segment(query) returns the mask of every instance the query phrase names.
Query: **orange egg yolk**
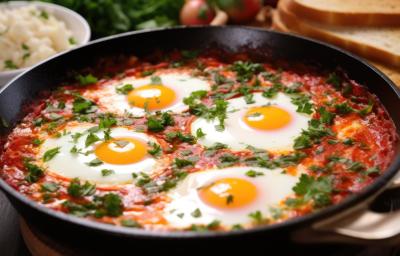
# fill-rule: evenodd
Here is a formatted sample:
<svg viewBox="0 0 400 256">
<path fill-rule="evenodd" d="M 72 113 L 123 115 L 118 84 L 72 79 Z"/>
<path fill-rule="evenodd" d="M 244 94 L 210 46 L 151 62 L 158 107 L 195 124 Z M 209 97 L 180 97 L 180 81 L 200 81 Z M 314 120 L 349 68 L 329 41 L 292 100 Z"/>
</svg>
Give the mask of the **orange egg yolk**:
<svg viewBox="0 0 400 256">
<path fill-rule="evenodd" d="M 139 140 L 132 138 L 114 138 L 110 140 L 102 143 L 95 148 L 95 155 L 102 161 L 106 163 L 113 164 L 129 164 L 141 161 L 146 156 L 147 152 L 147 145 L 143 142 Z"/>
<path fill-rule="evenodd" d="M 149 85 L 142 86 L 131 91 L 128 95 L 128 100 L 130 104 L 137 107 L 146 109 L 151 110 L 158 110 L 163 109 L 171 105 L 175 101 L 176 97 L 175 91 L 166 86 L 162 85 L 151 84 Z"/>
<path fill-rule="evenodd" d="M 244 207 L 248 205 L 253 202 L 256 198 L 257 194 L 257 190 L 254 184 L 246 180 L 238 178 L 224 178 L 216 181 L 205 187 L 200 188 L 198 191 L 199 196 L 203 202 L 210 206 L 222 209 L 231 209 Z"/>
<path fill-rule="evenodd" d="M 291 115 L 285 110 L 276 106 L 264 106 L 262 107 L 256 107 L 249 109 L 243 117 L 243 121 L 250 127 L 255 129 L 264 130 L 274 130 L 282 128 L 288 125 L 291 121 Z"/>
</svg>

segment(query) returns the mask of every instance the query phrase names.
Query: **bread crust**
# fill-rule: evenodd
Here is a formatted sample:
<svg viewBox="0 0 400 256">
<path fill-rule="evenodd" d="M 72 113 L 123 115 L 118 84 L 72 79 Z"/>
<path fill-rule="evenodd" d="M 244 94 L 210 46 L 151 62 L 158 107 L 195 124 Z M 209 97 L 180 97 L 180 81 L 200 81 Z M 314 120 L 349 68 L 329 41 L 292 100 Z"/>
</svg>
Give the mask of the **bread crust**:
<svg viewBox="0 0 400 256">
<path fill-rule="evenodd" d="M 292 0 L 280 0 L 278 4 L 278 12 L 281 22 L 290 30 L 297 33 L 314 38 L 325 41 L 343 48 L 353 52 L 366 58 L 376 61 L 384 63 L 390 66 L 400 67 L 400 56 L 386 50 L 372 45 L 368 45 L 351 39 L 340 37 L 339 35 L 332 33 L 328 29 L 324 29 L 313 26 L 313 24 L 303 20 L 299 16 L 294 14 L 288 10 L 288 4 Z"/>
<path fill-rule="evenodd" d="M 378 12 L 364 13 L 351 11 L 347 12 L 336 11 L 328 10 L 323 10 L 318 8 L 314 8 L 305 5 L 295 0 L 290 0 L 292 1 L 288 1 L 287 6 L 288 10 L 293 13 L 310 21 L 316 22 L 328 25 L 341 26 L 400 26 L 400 13 L 386 13 Z"/>
</svg>

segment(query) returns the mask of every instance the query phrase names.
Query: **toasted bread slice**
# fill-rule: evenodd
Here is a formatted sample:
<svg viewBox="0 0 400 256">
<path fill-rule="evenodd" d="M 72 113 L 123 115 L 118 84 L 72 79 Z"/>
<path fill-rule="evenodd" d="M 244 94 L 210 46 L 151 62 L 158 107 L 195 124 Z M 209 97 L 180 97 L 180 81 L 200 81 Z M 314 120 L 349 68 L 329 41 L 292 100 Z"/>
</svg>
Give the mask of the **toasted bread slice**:
<svg viewBox="0 0 400 256">
<path fill-rule="evenodd" d="M 390 27 L 344 27 L 328 26 L 306 21 L 288 10 L 288 4 L 292 0 L 281 0 L 278 5 L 278 12 L 282 23 L 290 30 L 297 33 L 322 40 L 336 45 L 351 51 L 362 56 L 385 64 L 391 66 L 400 67 L 400 28 Z"/>
<path fill-rule="evenodd" d="M 368 61 L 372 64 L 385 74 L 399 87 L 400 87 L 400 70 L 399 68 L 395 68 L 389 67 L 372 61 Z M 274 11 L 272 14 L 272 29 L 279 31 L 288 33 L 292 33 L 291 32 L 282 21 L 278 12 Z"/>
<path fill-rule="evenodd" d="M 291 0 L 288 4 L 288 9 L 293 13 L 308 20 L 328 25 L 366 26 L 400 26 L 400 0 Z"/>
</svg>

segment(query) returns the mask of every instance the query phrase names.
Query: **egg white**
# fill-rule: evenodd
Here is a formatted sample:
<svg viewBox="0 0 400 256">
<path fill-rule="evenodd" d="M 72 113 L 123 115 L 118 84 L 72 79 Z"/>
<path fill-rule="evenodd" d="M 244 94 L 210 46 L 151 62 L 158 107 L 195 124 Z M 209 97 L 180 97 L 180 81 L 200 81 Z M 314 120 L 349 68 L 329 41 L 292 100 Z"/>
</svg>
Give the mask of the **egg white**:
<svg viewBox="0 0 400 256">
<path fill-rule="evenodd" d="M 293 150 L 294 139 L 300 135 L 303 129 L 307 129 L 311 116 L 306 114 L 296 112 L 297 106 L 291 102 L 291 98 L 281 92 L 275 97 L 271 99 L 263 97 L 261 93 L 254 93 L 253 98 L 255 102 L 251 104 L 247 104 L 244 98 L 240 97 L 228 100 L 227 117 L 225 121 L 225 128 L 222 132 L 215 128 L 219 124 L 219 120 L 207 120 L 203 118 L 199 118 L 194 121 L 191 126 L 191 133 L 195 135 L 199 127 L 206 135 L 197 142 L 208 147 L 218 142 L 228 145 L 229 148 L 235 150 L 242 150 L 249 146 L 262 149 L 268 150 L 272 152 L 287 152 Z M 248 126 L 242 119 L 248 110 L 253 107 L 259 107 L 266 105 L 275 105 L 287 111 L 290 115 L 292 119 L 290 123 L 284 128 L 268 131 L 257 130 Z"/>
<path fill-rule="evenodd" d="M 178 228 L 189 228 L 192 224 L 199 225 L 207 225 L 216 220 L 220 221 L 221 225 L 228 227 L 237 224 L 245 225 L 249 224 L 253 221 L 248 215 L 253 212 L 260 211 L 264 217 L 271 217 L 271 207 L 275 207 L 283 200 L 287 197 L 293 194 L 292 188 L 297 183 L 299 175 L 295 176 L 282 173 L 282 169 L 270 169 L 254 167 L 231 167 L 229 168 L 208 170 L 191 174 L 181 183 L 167 194 L 171 200 L 164 209 L 164 216 L 171 227 Z M 228 209 L 224 210 L 211 207 L 203 202 L 197 193 L 197 189 L 206 186 L 219 179 L 228 178 L 240 178 L 249 181 L 255 185 L 257 189 L 257 197 L 254 202 L 245 207 L 237 209 Z M 264 173 L 264 175 L 252 178 L 245 175 L 248 170 L 253 170 Z M 196 218 L 190 214 L 198 208 L 201 212 L 201 216 Z"/>
<path fill-rule="evenodd" d="M 126 84 L 130 84 L 135 88 L 151 84 L 151 76 L 143 78 L 128 77 L 103 87 L 102 87 L 97 99 L 97 104 L 103 109 L 108 112 L 123 114 L 127 112 L 136 116 L 143 116 L 145 113 L 145 109 L 133 106 L 129 103 L 126 95 L 116 93 L 116 89 Z M 177 113 L 179 113 L 187 110 L 188 108 L 183 102 L 184 98 L 189 96 L 192 92 L 200 90 L 210 90 L 210 84 L 206 81 L 197 77 L 194 77 L 185 73 L 168 73 L 166 74 L 154 74 L 160 77 L 163 85 L 168 87 L 174 91 L 176 95 L 175 101 L 169 106 L 160 110 L 165 111 L 171 111 Z M 90 98 L 96 97 L 97 91 L 89 91 L 85 92 L 84 96 Z"/>
<path fill-rule="evenodd" d="M 47 150 L 60 146 L 59 153 L 54 158 L 47 162 L 43 163 L 48 171 L 67 178 L 77 178 L 99 184 L 125 184 L 133 181 L 132 173 L 136 173 L 143 172 L 150 175 L 156 168 L 157 164 L 157 160 L 150 156 L 146 156 L 145 158 L 138 162 L 123 165 L 104 163 L 98 166 L 89 166 L 86 164 L 96 158 L 94 151 L 88 155 L 80 154 L 73 154 L 69 151 L 75 146 L 82 149 L 84 153 L 89 150 L 93 150 L 95 146 L 102 142 L 98 142 L 86 148 L 85 147 L 85 140 L 88 134 L 86 131 L 95 125 L 89 124 L 80 124 L 73 126 L 66 128 L 67 134 L 57 138 L 46 138 L 40 149 L 39 154 L 41 158 Z M 151 138 L 145 134 L 136 132 L 124 127 L 111 128 L 111 137 L 117 137 L 132 138 L 140 140 L 145 143 L 151 142 L 156 143 L 155 139 Z M 74 143 L 71 136 L 76 133 L 85 133 Z M 104 169 L 109 169 L 115 172 L 107 176 L 103 176 L 101 171 Z M 104 138 L 103 130 L 95 133 L 100 139 Z"/>
</svg>

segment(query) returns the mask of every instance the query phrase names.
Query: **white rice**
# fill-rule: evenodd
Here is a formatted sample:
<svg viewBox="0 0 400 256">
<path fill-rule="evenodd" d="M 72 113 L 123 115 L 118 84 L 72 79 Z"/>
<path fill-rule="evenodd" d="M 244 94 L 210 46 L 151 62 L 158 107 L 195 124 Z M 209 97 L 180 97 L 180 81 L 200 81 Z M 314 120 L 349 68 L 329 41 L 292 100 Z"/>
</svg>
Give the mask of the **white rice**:
<svg viewBox="0 0 400 256">
<path fill-rule="evenodd" d="M 24 7 L 10 9 L 6 8 L 0 9 L 0 71 L 9 70 L 31 66 L 59 52 L 67 50 L 73 47 L 75 43 L 72 33 L 66 26 L 64 22 L 56 19 L 52 14 L 43 11 L 32 5 Z"/>
</svg>

